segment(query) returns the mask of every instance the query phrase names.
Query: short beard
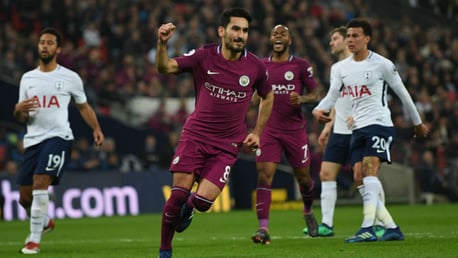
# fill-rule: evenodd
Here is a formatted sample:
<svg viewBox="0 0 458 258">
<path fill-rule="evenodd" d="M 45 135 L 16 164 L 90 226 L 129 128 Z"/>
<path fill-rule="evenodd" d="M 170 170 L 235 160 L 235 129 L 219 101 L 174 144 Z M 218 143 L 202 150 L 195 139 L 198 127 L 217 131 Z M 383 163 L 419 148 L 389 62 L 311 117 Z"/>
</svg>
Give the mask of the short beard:
<svg viewBox="0 0 458 258">
<path fill-rule="evenodd" d="M 40 61 L 44 64 L 48 64 L 54 59 L 55 55 L 49 55 L 46 57 L 40 56 Z"/>
</svg>

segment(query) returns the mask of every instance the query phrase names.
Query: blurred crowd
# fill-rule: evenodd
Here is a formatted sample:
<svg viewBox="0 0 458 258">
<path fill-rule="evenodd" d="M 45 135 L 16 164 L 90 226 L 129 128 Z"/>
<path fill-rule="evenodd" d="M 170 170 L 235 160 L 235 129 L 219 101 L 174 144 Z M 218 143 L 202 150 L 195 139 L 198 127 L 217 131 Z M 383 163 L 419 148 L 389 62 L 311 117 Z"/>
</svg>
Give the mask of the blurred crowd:
<svg viewBox="0 0 458 258">
<path fill-rule="evenodd" d="M 169 98 L 186 99 L 194 96 L 192 77 L 188 75 L 162 75 L 157 72 L 154 65 L 157 28 L 164 22 L 176 23 L 177 31 L 169 43 L 169 56 L 176 56 L 209 42 L 217 42 L 217 19 L 222 10 L 235 5 L 246 7 L 254 17 L 247 48 L 261 57 L 269 55 L 268 35 L 275 24 L 282 23 L 289 27 L 294 39 L 292 49 L 295 55 L 308 59 L 314 68 L 316 78 L 324 95 L 328 86 L 330 65 L 336 61 L 330 54 L 328 44 L 330 31 L 356 17 L 368 18 L 373 25 L 374 34 L 369 48 L 393 60 L 423 118 L 431 128 L 431 135 L 427 140 L 413 139 L 413 128 L 400 102 L 393 94 L 390 99 L 393 119 L 398 131 L 398 138 L 393 151 L 393 160 L 420 170 L 423 166 L 425 153 L 431 153 L 433 160 L 433 175 L 447 184 L 447 175 L 458 169 L 458 68 L 458 2 L 420 0 L 400 1 L 326 0 L 248 0 L 244 1 L 230 0 L 180 0 L 176 1 L 124 0 L 115 1 L 103 0 L 2 0 L 0 6 L 0 80 L 17 85 L 23 72 L 35 68 L 37 59 L 36 46 L 38 32 L 44 27 L 52 26 L 62 30 L 65 40 L 58 62 L 78 72 L 84 81 L 89 100 L 99 114 L 116 117 L 125 123 L 129 123 L 128 105 L 134 98 L 150 98 L 159 100 L 161 104 L 146 120 L 134 125 L 165 132 L 175 139 L 184 121 L 191 111 L 184 106 L 173 113 L 163 110 Z M 116 149 L 116 139 L 112 139 L 107 150 L 86 151 L 76 150 L 73 156 L 82 155 L 85 162 L 71 162 L 71 169 L 93 169 L 119 170 L 126 159 L 121 150 Z M 20 161 L 20 134 L 3 133 L 0 137 L 0 171 L 9 169 L 9 160 Z M 305 106 L 304 111 L 309 119 L 308 127 L 316 165 L 313 171 L 318 172 L 322 149 L 316 142 L 322 126 L 312 119 L 310 112 L 313 107 Z M 161 158 L 173 152 L 174 143 L 172 139 L 167 145 L 158 147 L 157 155 L 145 154 L 133 158 L 144 169 L 160 162 Z M 248 124 L 252 125 L 257 113 L 253 109 L 248 116 Z M 75 145 L 79 147 L 86 145 L 78 141 Z M 419 177 L 423 182 L 433 179 Z M 144 142 L 155 142 L 149 138 Z"/>
</svg>

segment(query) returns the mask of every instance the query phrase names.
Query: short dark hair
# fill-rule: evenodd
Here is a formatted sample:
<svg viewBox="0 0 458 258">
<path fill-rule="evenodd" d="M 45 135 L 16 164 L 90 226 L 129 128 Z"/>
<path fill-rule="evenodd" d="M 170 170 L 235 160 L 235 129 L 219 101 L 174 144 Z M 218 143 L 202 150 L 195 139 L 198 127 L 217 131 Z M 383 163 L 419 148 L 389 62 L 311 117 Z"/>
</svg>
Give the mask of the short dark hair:
<svg viewBox="0 0 458 258">
<path fill-rule="evenodd" d="M 221 14 L 219 21 L 219 26 L 225 27 L 229 24 L 231 16 L 232 17 L 238 17 L 245 18 L 248 22 L 250 24 L 252 20 L 252 17 L 247 10 L 244 9 L 239 7 L 235 7 L 227 9 Z"/>
<path fill-rule="evenodd" d="M 362 28 L 363 30 L 364 35 L 372 37 L 372 27 L 370 23 L 366 20 L 358 18 L 356 19 L 352 19 L 347 25 L 347 29 L 350 28 Z"/>
<path fill-rule="evenodd" d="M 329 35 L 331 36 L 335 33 L 339 33 L 343 38 L 346 38 L 347 27 L 343 26 L 339 26 L 341 27 L 334 28 Z"/>
<path fill-rule="evenodd" d="M 62 40 L 63 38 L 61 34 L 57 29 L 50 27 L 45 27 L 40 33 L 39 37 L 42 38 L 40 37 L 44 34 L 51 34 L 55 36 L 56 38 L 57 47 L 61 47 L 62 45 Z"/>
</svg>

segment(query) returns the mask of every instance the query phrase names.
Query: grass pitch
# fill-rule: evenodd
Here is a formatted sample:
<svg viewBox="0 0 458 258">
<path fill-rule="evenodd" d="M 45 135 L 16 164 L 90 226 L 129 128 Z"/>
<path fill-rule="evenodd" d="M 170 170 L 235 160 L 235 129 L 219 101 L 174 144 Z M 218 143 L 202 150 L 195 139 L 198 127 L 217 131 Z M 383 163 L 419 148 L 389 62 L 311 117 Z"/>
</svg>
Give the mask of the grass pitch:
<svg viewBox="0 0 458 258">
<path fill-rule="evenodd" d="M 255 211 L 233 211 L 226 213 L 200 213 L 195 215 L 192 225 L 183 233 L 176 233 L 173 244 L 173 257 L 329 257 L 416 257 L 433 258 L 458 257 L 458 204 L 442 204 L 430 206 L 416 205 L 395 205 L 388 208 L 405 235 L 405 241 L 360 243 L 344 243 L 344 238 L 350 236 L 359 229 L 361 222 L 361 206 L 337 206 L 335 214 L 335 236 L 328 238 L 311 238 L 303 235 L 302 230 L 305 224 L 300 210 L 272 211 L 270 223 L 271 245 L 257 245 L 252 243 L 250 237 L 258 229 Z M 56 220 L 56 227 L 54 231 L 43 236 L 39 257 L 53 257 L 86 258 L 107 257 L 111 258 L 146 257 L 158 257 L 158 252 L 160 237 L 160 214 L 123 217 L 112 217 Z M 0 224 L 0 257 L 16 257 L 24 255 L 18 253 L 28 232 L 28 222 L 22 221 L 2 222 Z M 319 208 L 314 209 L 319 222 L 321 217 Z"/>
</svg>

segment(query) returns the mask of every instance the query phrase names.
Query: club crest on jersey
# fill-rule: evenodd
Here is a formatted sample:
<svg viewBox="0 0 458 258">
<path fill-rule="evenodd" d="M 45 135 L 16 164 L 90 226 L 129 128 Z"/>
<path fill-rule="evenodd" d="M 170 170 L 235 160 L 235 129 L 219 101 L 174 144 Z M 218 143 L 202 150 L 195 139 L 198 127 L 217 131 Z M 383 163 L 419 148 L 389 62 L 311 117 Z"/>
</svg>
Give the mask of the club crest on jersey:
<svg viewBox="0 0 458 258">
<path fill-rule="evenodd" d="M 367 71 L 365 72 L 364 73 L 364 77 L 367 81 L 368 80 L 371 78 L 371 72 Z"/>
<path fill-rule="evenodd" d="M 239 84 L 243 87 L 245 87 L 249 85 L 250 81 L 249 77 L 246 75 L 242 75 L 239 79 Z"/>
<path fill-rule="evenodd" d="M 55 82 L 55 86 L 57 90 L 61 90 L 63 87 L 64 83 L 60 81 L 56 81 L 58 82 Z"/>
<path fill-rule="evenodd" d="M 262 153 L 260 148 L 259 147 L 256 151 L 256 156 L 259 156 L 257 157 L 261 156 Z"/>
<path fill-rule="evenodd" d="M 286 71 L 288 72 L 285 72 L 284 77 L 287 81 L 292 81 L 290 80 L 294 79 L 294 73 L 290 71 Z"/>
</svg>

